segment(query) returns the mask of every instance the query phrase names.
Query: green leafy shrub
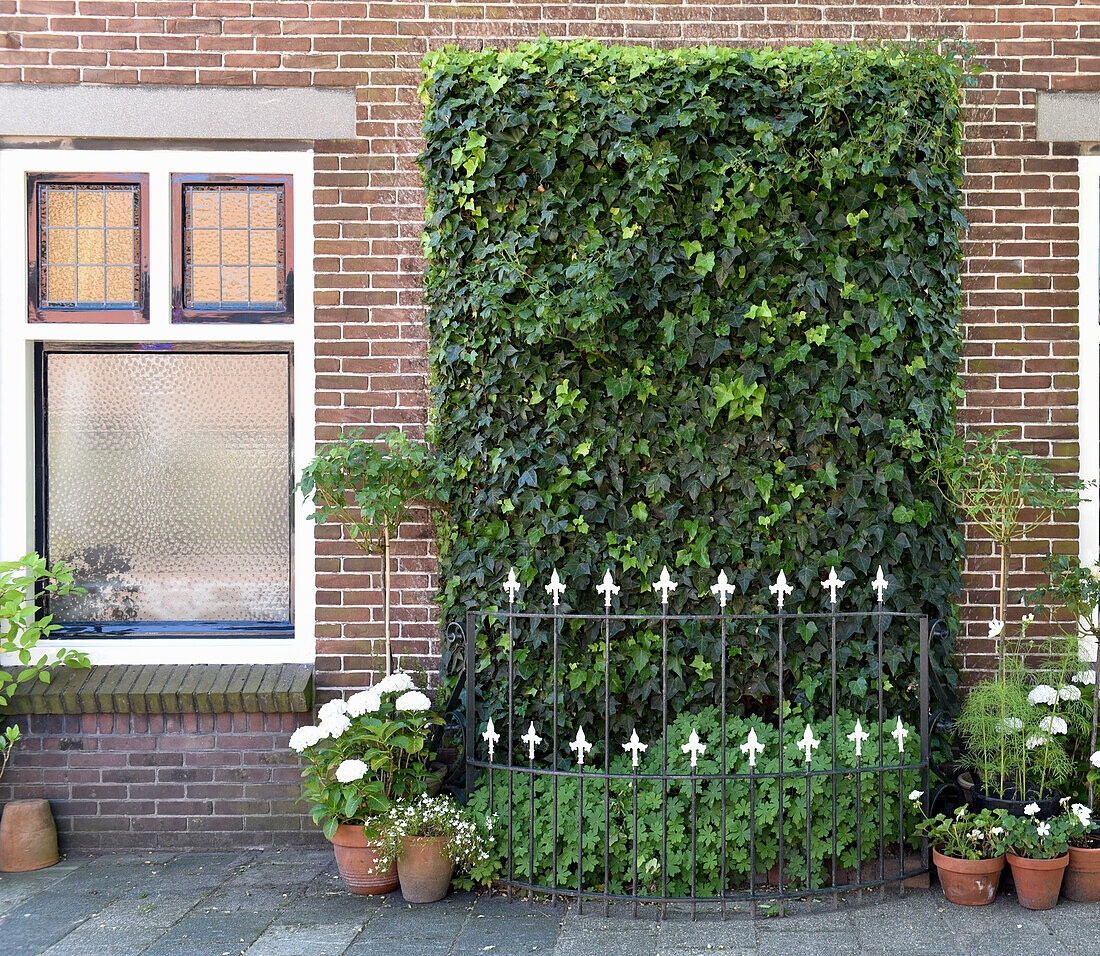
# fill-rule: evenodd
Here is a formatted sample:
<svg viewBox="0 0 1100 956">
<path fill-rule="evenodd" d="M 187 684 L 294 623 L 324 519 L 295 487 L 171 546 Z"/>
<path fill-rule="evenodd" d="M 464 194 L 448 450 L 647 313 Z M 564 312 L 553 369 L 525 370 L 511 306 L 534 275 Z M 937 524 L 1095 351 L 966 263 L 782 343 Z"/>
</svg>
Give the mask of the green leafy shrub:
<svg viewBox="0 0 1100 956">
<path fill-rule="evenodd" d="M 661 889 L 661 832 L 667 832 L 667 893 L 688 896 L 691 877 L 691 781 L 669 781 L 667 827 L 662 831 L 662 781 L 644 780 L 638 783 L 638 834 L 639 890 Z M 877 861 L 879 849 L 877 773 L 861 773 L 858 826 L 855 745 L 846 738 L 855 721 L 849 713 L 838 714 L 837 765 L 852 770 L 837 777 L 838 869 L 853 870 L 857 863 L 857 830 L 861 832 L 862 862 Z M 803 752 L 796 745 L 805 724 L 800 711 L 790 710 L 785 728 L 784 783 L 784 876 L 798 887 L 806 884 L 806 778 L 798 775 L 805 765 Z M 720 881 L 722 789 L 719 781 L 696 781 L 696 892 L 701 896 L 718 894 Z M 604 820 L 603 754 L 593 753 L 584 786 L 583 882 L 587 889 L 601 889 L 604 881 Z M 708 748 L 698 761 L 698 774 L 721 773 L 720 712 L 713 707 L 679 716 L 671 723 L 668 739 L 668 773 L 690 774 L 690 760 L 679 748 L 694 728 Z M 613 892 L 630 891 L 633 878 L 633 796 L 631 779 L 614 779 L 610 786 L 610 881 Z M 750 867 L 750 782 L 735 779 L 726 783 L 726 857 L 729 889 L 747 884 Z M 826 774 L 810 779 L 811 885 L 825 886 L 832 872 L 832 783 Z M 904 798 L 907 842 L 917 847 L 916 826 L 921 817 L 907 797 L 920 783 L 919 772 L 886 770 L 884 780 L 883 820 L 886 847 L 897 851 L 901 802 Z M 577 886 L 578 778 L 561 777 L 558 784 L 558 886 Z M 778 780 L 758 779 L 755 783 L 755 851 L 758 874 L 762 875 L 779 862 Z M 483 881 L 499 876 L 507 867 L 507 775 L 496 770 L 490 807 L 488 773 L 483 771 L 469 804 L 481 813 L 495 812 L 498 822 L 494 862 L 472 874 Z M 778 773 L 777 726 L 727 716 L 727 768 L 730 773 L 747 773 L 747 762 L 740 748 L 752 726 L 765 748 L 756 765 L 757 774 Z M 537 883 L 553 884 L 553 780 L 543 775 L 535 781 L 534 875 Z M 517 772 L 514 782 L 511 848 L 515 878 L 526 881 L 529 871 L 530 825 L 529 780 Z M 831 768 L 831 722 L 813 726 L 820 745 L 813 755 L 811 771 Z M 654 739 L 640 761 L 639 773 L 661 773 L 661 741 Z M 631 760 L 613 738 L 610 773 L 631 775 Z M 878 764 L 878 726 L 869 726 L 870 739 L 863 743 L 863 765 Z M 888 724 L 883 742 L 883 766 L 897 766 L 899 754 Z M 909 759 L 920 744 L 916 728 L 909 728 Z M 560 769 L 576 769 L 573 761 L 559 763 Z M 602 736 L 594 743 L 602 750 Z"/>
<path fill-rule="evenodd" d="M 702 48 L 656 50 L 543 40 L 508 50 L 438 50 L 426 60 L 423 171 L 428 193 L 425 249 L 436 446 L 449 461 L 448 513 L 439 534 L 443 619 L 460 619 L 466 606 L 499 607 L 508 567 L 517 567 L 533 607 L 546 605 L 541 589 L 556 566 L 569 589 L 564 599 L 574 611 L 602 608 L 593 588 L 612 565 L 628 610 L 643 608 L 662 564 L 682 583 L 669 602 L 672 614 L 715 609 L 708 589 L 723 566 L 737 585 L 731 612 L 775 609 L 764 589 L 784 567 L 796 589 L 787 607 L 824 608 L 821 582 L 831 564 L 848 570 L 843 608 L 869 610 L 875 601 L 867 584 L 880 562 L 891 576 L 890 607 L 952 618 L 951 595 L 958 590 L 961 541 L 951 510 L 908 449 L 951 434 L 957 396 L 960 198 L 960 84 L 968 77 L 965 61 L 927 46 L 811 47 L 779 51 Z M 775 622 L 766 622 L 741 647 L 730 681 L 746 713 L 775 712 L 778 682 Z M 715 662 L 690 627 L 670 631 L 668 697 L 693 701 L 713 687 Z M 660 641 L 619 630 L 614 637 L 612 671 L 635 673 L 639 712 L 653 715 L 659 694 Z M 907 697 L 918 661 L 916 628 L 890 626 L 884 662 L 891 709 Z M 506 691 L 500 630 L 479 634 L 479 674 L 490 706 Z M 823 630 L 810 625 L 786 634 L 791 675 L 829 653 Z M 596 654 L 576 674 L 560 704 L 580 716 L 603 673 Z M 856 695 L 868 682 L 863 645 L 841 662 L 840 683 Z M 523 668 L 545 671 L 546 626 L 525 639 Z M 951 640 L 935 645 L 933 667 L 949 694 L 955 681 Z M 569 634 L 580 647 L 600 642 L 596 630 Z M 822 684 L 797 690 L 807 707 Z"/>
</svg>

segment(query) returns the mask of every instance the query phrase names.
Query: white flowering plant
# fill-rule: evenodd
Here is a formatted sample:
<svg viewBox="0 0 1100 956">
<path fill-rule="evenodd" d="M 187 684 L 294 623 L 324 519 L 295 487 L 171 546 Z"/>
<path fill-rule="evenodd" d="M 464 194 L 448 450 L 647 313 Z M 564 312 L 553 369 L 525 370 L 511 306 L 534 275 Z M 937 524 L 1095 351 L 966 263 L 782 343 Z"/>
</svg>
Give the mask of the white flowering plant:
<svg viewBox="0 0 1100 956">
<path fill-rule="evenodd" d="M 373 839 L 380 835 L 376 820 L 396 801 L 403 801 L 423 791 L 431 758 L 429 743 L 434 728 L 442 723 L 442 718 L 432 712 L 430 698 L 417 689 L 410 675 L 397 671 L 367 690 L 329 701 L 318 710 L 318 724 L 302 726 L 291 735 L 289 746 L 306 761 L 303 777 L 303 799 L 312 804 L 311 815 L 329 839 L 340 824 L 361 824 Z"/>
<path fill-rule="evenodd" d="M 380 872 L 387 870 L 402 854 L 408 840 L 442 837 L 444 841 L 442 852 L 454 865 L 456 870 L 468 873 L 477 871 L 488 863 L 495 838 L 493 830 L 495 821 L 494 816 L 483 817 L 468 808 L 461 806 L 449 796 L 422 793 L 418 798 L 393 803 L 379 822 L 382 836 L 378 867 Z"/>
<path fill-rule="evenodd" d="M 1091 827 L 1091 812 L 1081 804 L 1073 804 L 1069 798 L 1063 798 L 1062 803 L 1064 811 L 1045 820 L 1038 819 L 1040 809 L 1037 803 L 1033 803 L 1024 808 L 1024 817 L 1010 817 L 1008 826 L 1010 851 L 1015 855 L 1032 859 L 1052 859 L 1065 855 L 1071 843 L 1083 838 Z"/>
<path fill-rule="evenodd" d="M 967 860 L 981 860 L 994 859 L 1004 854 L 1009 846 L 1009 827 L 1004 810 L 987 808 L 977 812 L 964 805 L 951 813 L 942 813 L 932 817 L 928 817 L 922 802 L 923 793 L 914 790 L 908 797 L 924 817 L 915 826 L 919 834 L 928 838 L 931 844 L 944 856 Z"/>
</svg>

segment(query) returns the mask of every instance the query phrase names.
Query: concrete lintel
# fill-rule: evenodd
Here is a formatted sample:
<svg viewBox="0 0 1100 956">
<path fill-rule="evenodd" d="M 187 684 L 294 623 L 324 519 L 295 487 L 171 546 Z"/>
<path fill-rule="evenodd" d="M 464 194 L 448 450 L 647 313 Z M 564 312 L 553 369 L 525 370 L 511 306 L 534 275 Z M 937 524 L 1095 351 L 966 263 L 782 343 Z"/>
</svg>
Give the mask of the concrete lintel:
<svg viewBox="0 0 1100 956">
<path fill-rule="evenodd" d="M 0 84 L 0 137 L 65 137 L 69 138 L 270 141 L 311 141 L 355 138 L 356 104 L 354 89 L 227 87 Z"/>
<path fill-rule="evenodd" d="M 1100 92 L 1049 92 L 1039 91 L 1037 95 L 1037 140 L 1055 142 L 1100 143 Z"/>
</svg>

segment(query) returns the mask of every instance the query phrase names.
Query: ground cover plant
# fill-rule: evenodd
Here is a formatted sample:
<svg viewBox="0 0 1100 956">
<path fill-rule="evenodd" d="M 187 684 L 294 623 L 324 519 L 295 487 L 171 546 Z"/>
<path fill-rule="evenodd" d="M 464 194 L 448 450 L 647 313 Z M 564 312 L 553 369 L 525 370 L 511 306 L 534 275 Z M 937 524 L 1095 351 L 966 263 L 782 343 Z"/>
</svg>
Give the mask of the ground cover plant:
<svg viewBox="0 0 1100 956">
<path fill-rule="evenodd" d="M 650 586 L 666 564 L 680 584 L 669 600 L 672 613 L 715 609 L 709 588 L 723 567 L 737 586 L 730 612 L 774 611 L 765 588 L 783 568 L 795 589 L 787 608 L 826 609 L 822 581 L 831 565 L 844 569 L 843 610 L 873 608 L 870 580 L 881 562 L 891 579 L 890 607 L 951 617 L 962 543 L 949 506 L 907 449 L 951 434 L 957 390 L 960 230 L 959 87 L 968 75 L 964 60 L 924 45 L 857 48 L 823 45 L 779 51 L 702 48 L 655 50 L 542 40 L 507 50 L 441 49 L 426 60 L 423 172 L 429 198 L 425 235 L 435 442 L 452 476 L 439 538 L 443 618 L 462 619 L 466 606 L 498 607 L 509 566 L 516 566 L 532 607 L 550 606 L 542 590 L 555 566 L 567 583 L 565 607 L 602 609 L 594 587 L 611 566 L 626 610 L 660 608 Z M 629 689 L 636 706 L 612 716 L 615 733 L 628 735 L 634 722 L 659 724 L 661 641 L 616 629 L 612 670 L 639 676 Z M 764 621 L 740 648 L 729 692 L 743 714 L 774 714 L 777 700 L 775 621 Z M 681 702 L 715 700 L 716 635 L 708 628 L 675 628 L 670 635 L 668 698 Z M 883 681 L 890 713 L 910 705 L 918 657 L 915 627 L 888 628 Z M 479 691 L 486 713 L 502 711 L 507 657 L 500 628 L 479 632 Z M 544 622 L 523 641 L 524 712 L 533 718 L 550 706 L 543 679 L 550 639 Z M 787 628 L 786 655 L 791 674 L 827 673 L 828 642 L 819 623 Z M 604 675 L 601 654 L 581 654 L 559 705 L 566 714 L 589 712 Z M 873 691 L 865 631 L 858 646 L 840 648 L 840 686 L 854 699 Z M 790 681 L 799 705 L 819 713 L 828 691 L 816 681 Z M 951 638 L 934 646 L 932 667 L 950 694 L 954 682 Z M 599 635 L 574 624 L 562 636 L 576 651 L 598 646 Z"/>
</svg>

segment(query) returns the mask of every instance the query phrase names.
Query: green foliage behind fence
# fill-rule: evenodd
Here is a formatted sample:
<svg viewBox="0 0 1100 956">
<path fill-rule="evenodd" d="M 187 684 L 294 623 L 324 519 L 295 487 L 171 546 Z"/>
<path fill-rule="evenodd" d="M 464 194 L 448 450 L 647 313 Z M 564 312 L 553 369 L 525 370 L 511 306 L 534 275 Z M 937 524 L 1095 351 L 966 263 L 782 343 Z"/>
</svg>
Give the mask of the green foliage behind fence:
<svg viewBox="0 0 1100 956">
<path fill-rule="evenodd" d="M 538 589 L 523 600 L 549 607 L 543 586 L 556 566 L 570 588 L 565 600 L 575 609 L 596 607 L 595 585 L 611 565 L 631 611 L 659 604 L 649 585 L 666 563 L 681 586 L 672 596 L 673 612 L 714 608 L 708 589 L 723 566 L 738 586 L 733 611 L 775 608 L 764 589 L 782 567 L 796 588 L 788 606 L 824 609 L 822 579 L 833 564 L 855 579 L 841 595 L 847 609 L 871 607 L 870 579 L 881 562 L 891 578 L 890 607 L 949 615 L 961 544 L 949 510 L 905 449 L 914 436 L 929 440 L 951 429 L 957 390 L 960 229 L 960 88 L 966 65 L 925 46 L 852 48 L 823 45 L 780 51 L 695 48 L 666 51 L 544 41 L 507 51 L 443 49 L 429 56 L 424 88 L 427 282 L 436 446 L 451 460 L 454 480 L 440 540 L 443 618 L 461 619 L 466 605 L 498 605 L 509 565 Z M 774 707 L 774 650 L 766 630 L 738 661 L 739 696 L 746 711 Z M 698 641 L 679 629 L 672 637 L 670 697 L 691 701 L 713 688 L 713 674 L 697 665 Z M 890 632 L 887 662 L 890 696 L 909 687 L 916 663 L 916 632 Z M 822 634 L 809 627 L 792 640 L 793 663 L 822 661 Z M 491 696 L 504 660 L 482 636 L 481 680 Z M 933 666 L 952 687 L 951 647 L 937 646 Z M 856 691 L 867 664 L 841 664 L 842 683 Z"/>
</svg>

